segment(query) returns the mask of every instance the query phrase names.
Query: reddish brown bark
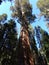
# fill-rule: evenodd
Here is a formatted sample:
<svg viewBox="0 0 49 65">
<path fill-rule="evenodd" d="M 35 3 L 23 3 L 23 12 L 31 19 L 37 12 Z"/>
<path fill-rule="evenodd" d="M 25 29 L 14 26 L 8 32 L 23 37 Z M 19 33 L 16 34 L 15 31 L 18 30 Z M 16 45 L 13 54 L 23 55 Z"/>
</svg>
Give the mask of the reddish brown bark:
<svg viewBox="0 0 49 65">
<path fill-rule="evenodd" d="M 24 27 L 21 28 L 21 34 L 20 32 L 21 36 L 20 34 L 22 44 L 23 50 L 24 61 L 24 65 L 34 65 L 33 55 L 30 49 L 30 45 L 29 38 L 28 30 Z"/>
</svg>

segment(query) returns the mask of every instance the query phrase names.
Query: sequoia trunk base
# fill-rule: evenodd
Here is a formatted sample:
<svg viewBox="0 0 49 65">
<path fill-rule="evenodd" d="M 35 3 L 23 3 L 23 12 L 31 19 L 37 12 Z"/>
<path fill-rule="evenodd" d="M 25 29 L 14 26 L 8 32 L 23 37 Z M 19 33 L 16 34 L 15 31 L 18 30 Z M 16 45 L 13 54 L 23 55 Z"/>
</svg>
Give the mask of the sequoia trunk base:
<svg viewBox="0 0 49 65">
<path fill-rule="evenodd" d="M 22 65 L 23 62 L 23 65 L 34 65 L 33 55 L 30 49 L 30 45 L 29 38 L 28 30 L 24 27 L 21 28 L 20 38 L 18 39 L 20 39 L 19 42 L 20 43 L 22 43 L 18 45 L 20 46 L 19 49 L 19 57 L 20 65 Z"/>
</svg>

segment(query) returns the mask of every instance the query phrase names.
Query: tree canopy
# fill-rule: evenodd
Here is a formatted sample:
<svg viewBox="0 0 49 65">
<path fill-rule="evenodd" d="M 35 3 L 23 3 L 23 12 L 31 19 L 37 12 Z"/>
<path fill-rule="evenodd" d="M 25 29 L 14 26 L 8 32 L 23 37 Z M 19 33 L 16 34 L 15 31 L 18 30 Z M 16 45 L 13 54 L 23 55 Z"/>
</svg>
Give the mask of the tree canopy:
<svg viewBox="0 0 49 65">
<path fill-rule="evenodd" d="M 41 12 L 41 15 L 44 15 L 46 21 L 49 21 L 49 0 L 38 0 L 37 5 Z M 47 22 L 47 26 L 49 29 L 49 22 Z"/>
<path fill-rule="evenodd" d="M 1 15 L 0 16 L 0 23 L 5 21 L 6 19 L 7 21 L 7 14 L 5 13 Z"/>
<path fill-rule="evenodd" d="M 38 0 L 37 5 L 41 12 L 45 17 L 45 18 L 49 18 L 49 0 L 44 0 L 46 1 L 42 0 Z"/>
<path fill-rule="evenodd" d="M 10 9 L 13 11 L 12 16 L 12 17 L 17 18 L 18 18 L 18 21 L 21 25 L 28 24 L 33 21 L 35 20 L 36 16 L 34 15 L 32 15 L 32 7 L 28 1 L 30 0 L 25 1 L 27 0 L 23 1 L 25 0 L 15 0 L 15 2 L 14 7 L 13 5 Z"/>
</svg>

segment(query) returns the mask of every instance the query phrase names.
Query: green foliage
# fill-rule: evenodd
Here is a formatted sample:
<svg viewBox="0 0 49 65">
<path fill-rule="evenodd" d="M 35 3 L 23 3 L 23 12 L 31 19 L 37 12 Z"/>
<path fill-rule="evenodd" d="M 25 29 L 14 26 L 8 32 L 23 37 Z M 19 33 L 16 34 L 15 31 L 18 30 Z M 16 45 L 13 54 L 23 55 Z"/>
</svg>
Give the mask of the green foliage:
<svg viewBox="0 0 49 65">
<path fill-rule="evenodd" d="M 47 58 L 48 61 L 49 55 L 49 36 L 47 32 L 41 29 L 42 38 L 41 42 L 42 40 L 42 49 L 45 54 Z"/>
<path fill-rule="evenodd" d="M 49 0 L 38 0 L 37 5 L 41 12 L 48 21 L 49 19 Z"/>
<path fill-rule="evenodd" d="M 1 24 L 0 26 L 2 26 L 0 29 L 0 65 L 6 65 L 4 64 L 8 65 L 6 64 L 10 65 L 14 65 L 17 64 L 17 47 L 18 43 L 17 32 L 16 25 L 15 21 L 11 19 L 11 20 L 8 21 L 8 23 Z"/>
<path fill-rule="evenodd" d="M 0 22 L 5 22 L 3 21 L 7 20 L 7 14 L 3 13 L 5 14 L 0 15 Z"/>
<path fill-rule="evenodd" d="M 20 0 L 15 0 L 15 2 L 14 7 L 13 5 L 10 9 L 13 11 L 12 16 L 14 18 L 18 18 L 20 24 L 21 22 L 21 25 L 25 25 L 24 26 L 30 23 L 35 20 L 36 16 L 32 14 L 32 7 L 29 2 L 28 0 L 27 1 L 25 0 L 26 1 L 22 0 L 18 1 Z"/>
</svg>

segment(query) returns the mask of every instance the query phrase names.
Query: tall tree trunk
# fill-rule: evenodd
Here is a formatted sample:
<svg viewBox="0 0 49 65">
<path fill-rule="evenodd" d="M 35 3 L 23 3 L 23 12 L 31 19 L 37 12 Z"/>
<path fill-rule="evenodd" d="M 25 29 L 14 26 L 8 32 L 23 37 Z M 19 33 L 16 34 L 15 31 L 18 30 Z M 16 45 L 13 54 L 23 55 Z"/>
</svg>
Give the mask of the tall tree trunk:
<svg viewBox="0 0 49 65">
<path fill-rule="evenodd" d="M 21 28 L 20 38 L 20 42 L 19 40 L 20 44 L 21 42 L 22 48 L 20 48 L 20 53 L 18 54 L 22 54 L 20 56 L 21 56 L 21 60 L 20 57 L 19 58 L 21 61 L 22 59 L 24 63 L 24 65 L 34 65 L 33 55 L 30 49 L 30 46 L 29 35 L 27 28 L 26 29 L 23 25 Z M 23 59 L 22 57 L 23 55 Z M 21 46 L 20 45 L 20 47 L 21 47 Z"/>
</svg>

